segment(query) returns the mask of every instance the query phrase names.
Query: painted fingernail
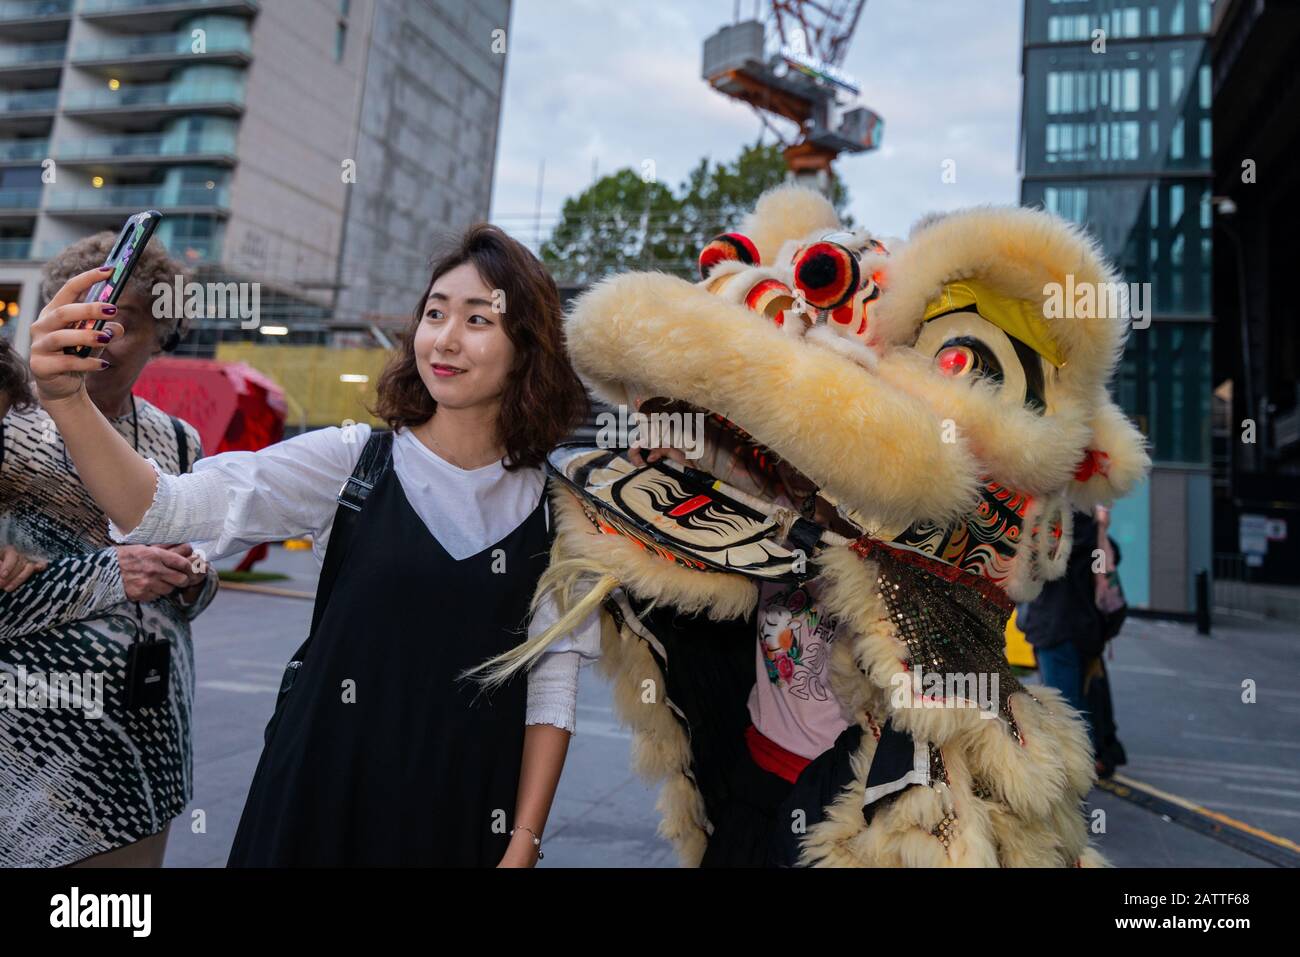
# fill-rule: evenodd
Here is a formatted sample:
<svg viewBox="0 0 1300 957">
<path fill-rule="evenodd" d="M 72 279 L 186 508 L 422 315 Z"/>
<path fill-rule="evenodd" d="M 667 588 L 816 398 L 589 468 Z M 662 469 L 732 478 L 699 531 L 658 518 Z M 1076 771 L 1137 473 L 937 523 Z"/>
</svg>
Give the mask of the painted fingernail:
<svg viewBox="0 0 1300 957">
<path fill-rule="evenodd" d="M 105 315 L 111 315 L 115 314 L 117 310 L 116 306 L 111 304 L 107 304 L 101 308 L 101 312 Z"/>
<path fill-rule="evenodd" d="M 100 343 L 107 343 L 111 341 L 113 335 L 109 332 L 102 332 L 97 335 L 97 341 Z"/>
<path fill-rule="evenodd" d="M 106 369 L 110 367 L 110 362 L 104 359 L 100 359 L 101 365 L 101 370 Z"/>
<path fill-rule="evenodd" d="M 104 272 L 109 271 L 115 268 L 112 264 L 106 264 L 99 267 L 99 271 Z"/>
</svg>

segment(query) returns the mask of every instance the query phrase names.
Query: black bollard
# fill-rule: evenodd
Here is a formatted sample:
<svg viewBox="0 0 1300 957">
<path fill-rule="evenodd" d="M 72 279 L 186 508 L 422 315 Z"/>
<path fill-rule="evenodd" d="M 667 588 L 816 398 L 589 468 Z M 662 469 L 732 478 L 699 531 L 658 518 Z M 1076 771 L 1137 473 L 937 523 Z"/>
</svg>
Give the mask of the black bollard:
<svg viewBox="0 0 1300 957">
<path fill-rule="evenodd" d="M 1209 583 L 1209 575 L 1207 570 L 1203 569 L 1196 574 L 1196 626 L 1198 634 L 1209 635 L 1211 630 Z"/>
</svg>

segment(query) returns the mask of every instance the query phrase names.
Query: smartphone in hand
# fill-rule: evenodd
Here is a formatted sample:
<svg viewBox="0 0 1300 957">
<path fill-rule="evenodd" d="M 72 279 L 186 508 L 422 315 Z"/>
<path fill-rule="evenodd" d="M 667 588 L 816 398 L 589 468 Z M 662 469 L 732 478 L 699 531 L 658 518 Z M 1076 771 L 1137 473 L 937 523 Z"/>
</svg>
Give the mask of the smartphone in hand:
<svg viewBox="0 0 1300 957">
<path fill-rule="evenodd" d="M 147 210 L 131 215 L 122 228 L 104 265 L 116 267 L 109 277 L 94 284 L 83 301 L 115 304 L 162 217 L 162 213 L 156 210 Z M 66 347 L 63 352 L 83 358 L 88 357 L 92 350 L 90 346 L 80 347 Z M 102 329 L 106 320 L 101 318 L 94 321 L 94 329 Z M 84 328 L 85 322 L 77 323 L 77 328 Z"/>
</svg>

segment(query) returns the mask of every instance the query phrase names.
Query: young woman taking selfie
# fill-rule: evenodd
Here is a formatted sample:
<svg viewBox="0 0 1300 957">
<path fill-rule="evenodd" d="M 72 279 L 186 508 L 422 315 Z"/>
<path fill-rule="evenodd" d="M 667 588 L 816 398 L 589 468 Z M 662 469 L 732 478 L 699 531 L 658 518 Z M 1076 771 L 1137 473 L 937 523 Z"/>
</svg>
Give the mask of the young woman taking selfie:
<svg viewBox="0 0 1300 957">
<path fill-rule="evenodd" d="M 68 356 L 63 347 L 99 344 L 94 331 L 71 328 L 78 320 L 101 318 L 101 306 L 79 302 L 99 273 L 90 271 L 70 279 L 33 324 L 31 361 L 39 399 L 54 420 L 85 484 L 126 542 L 193 542 L 210 560 L 238 553 L 257 543 L 310 534 L 320 558 L 334 528 L 347 545 L 326 557 L 311 636 L 273 718 L 230 855 L 231 866 L 340 865 L 533 866 L 573 728 L 578 658 L 595 655 L 596 621 L 516 680 L 487 692 L 462 673 L 521 640 L 534 587 L 549 558 L 550 522 L 541 467 L 545 453 L 581 419 L 586 396 L 563 351 L 559 292 L 532 253 L 493 226 L 477 225 L 436 265 L 407 337 L 379 380 L 376 412 L 393 430 L 379 434 L 362 425 L 312 431 L 258 452 L 233 452 L 202 459 L 191 475 L 165 476 L 121 439 L 86 396 L 84 378 L 102 367 L 99 359 Z"/>
</svg>

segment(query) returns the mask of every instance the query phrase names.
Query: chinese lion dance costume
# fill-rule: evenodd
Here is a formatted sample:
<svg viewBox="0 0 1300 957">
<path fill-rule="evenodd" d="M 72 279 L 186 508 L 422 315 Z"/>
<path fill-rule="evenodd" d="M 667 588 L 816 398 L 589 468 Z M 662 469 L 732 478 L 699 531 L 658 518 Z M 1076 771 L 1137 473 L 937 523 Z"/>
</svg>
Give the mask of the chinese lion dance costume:
<svg viewBox="0 0 1300 957">
<path fill-rule="evenodd" d="M 777 771 L 792 757 L 788 794 L 773 811 L 777 830 L 787 832 L 787 864 L 803 866 L 1098 866 L 1106 862 L 1090 844 L 1083 802 L 1096 777 L 1085 724 L 1053 688 L 1022 685 L 1005 660 L 1003 631 L 1014 607 L 1062 572 L 1071 544 L 1071 511 L 1124 495 L 1150 468 L 1143 439 L 1109 397 L 1106 387 L 1122 351 L 1127 321 L 1102 296 L 1067 318 L 1047 306 L 1053 288 L 1106 288 L 1119 279 L 1081 230 L 1039 209 L 983 207 L 925 218 L 904 243 L 845 228 L 823 195 L 791 184 L 765 193 L 737 232 L 718 237 L 701 253 L 698 283 L 660 273 L 627 273 L 601 281 L 577 299 L 565 321 L 573 365 L 599 400 L 643 414 L 694 414 L 704 425 L 704 453 L 692 460 L 645 461 L 605 442 L 562 444 L 548 461 L 556 529 L 551 565 L 537 592 L 556 595 L 560 619 L 545 632 L 492 663 L 500 674 L 515 673 L 593 613 L 602 617 L 602 669 L 613 683 L 617 711 L 634 732 L 634 766 L 660 783 L 661 830 L 687 866 L 701 863 L 742 786 L 727 771 L 746 750 Z M 822 755 L 772 744 L 756 718 L 774 688 L 799 707 L 831 700 L 843 721 Z M 978 707 L 969 685 L 927 684 L 928 675 L 976 676 L 996 690 Z M 814 644 L 825 659 L 808 666 Z"/>
</svg>

